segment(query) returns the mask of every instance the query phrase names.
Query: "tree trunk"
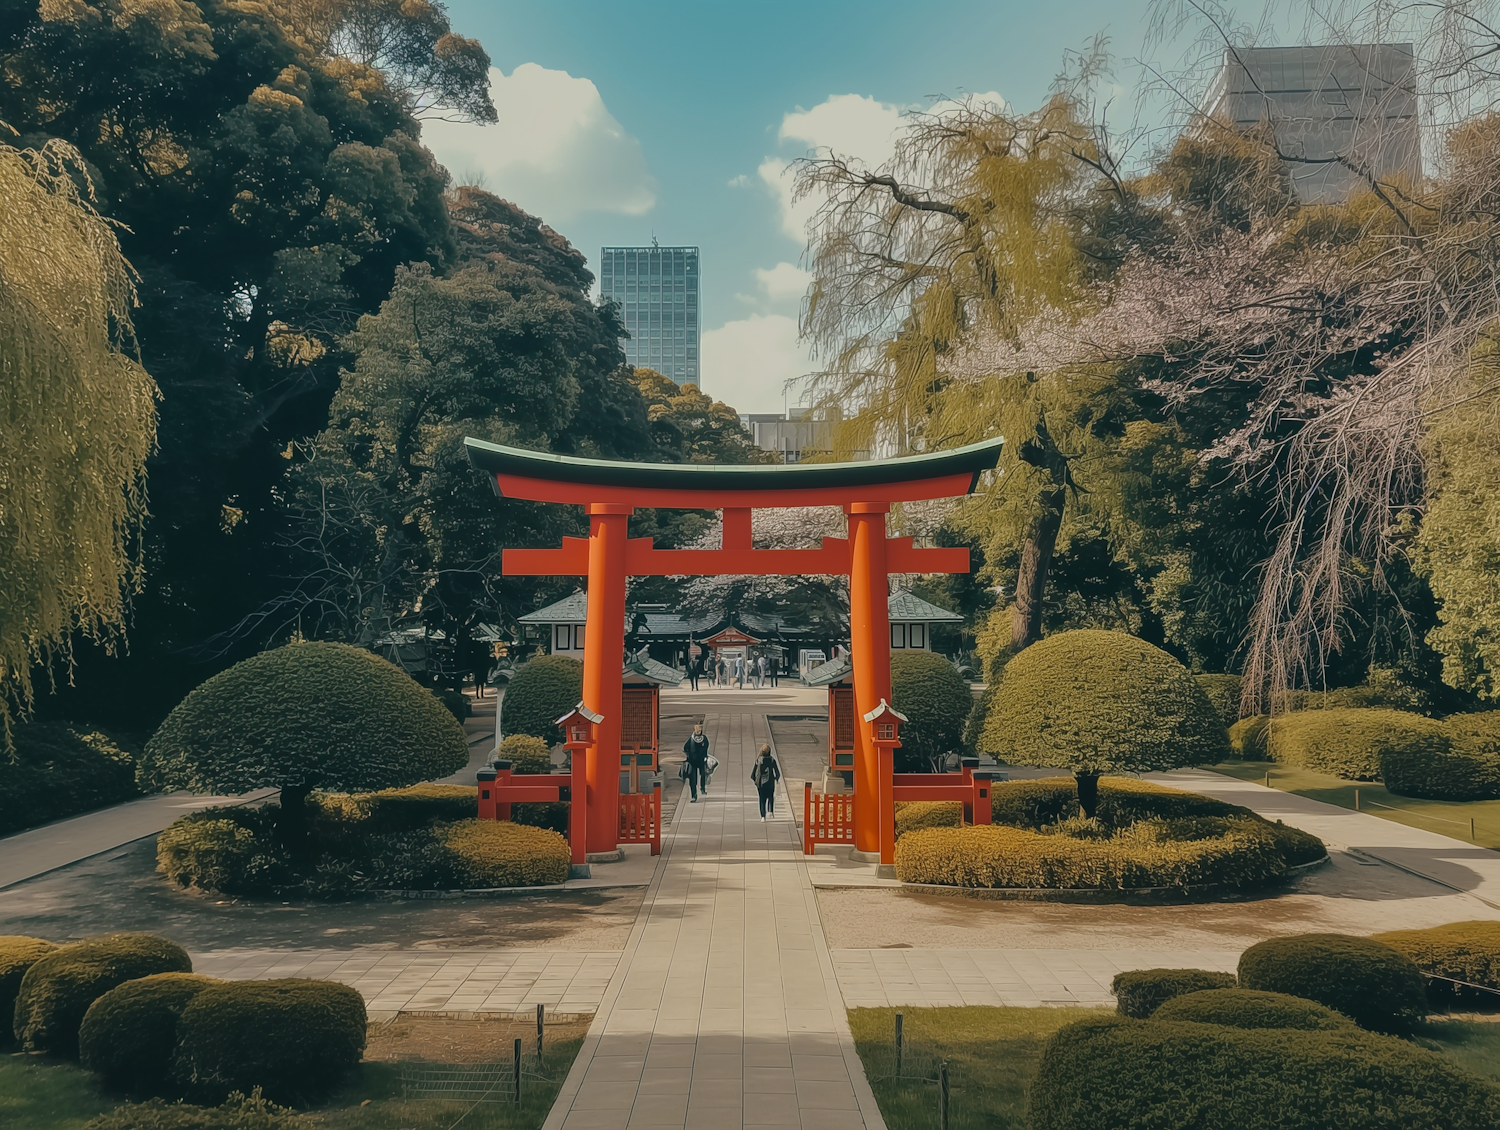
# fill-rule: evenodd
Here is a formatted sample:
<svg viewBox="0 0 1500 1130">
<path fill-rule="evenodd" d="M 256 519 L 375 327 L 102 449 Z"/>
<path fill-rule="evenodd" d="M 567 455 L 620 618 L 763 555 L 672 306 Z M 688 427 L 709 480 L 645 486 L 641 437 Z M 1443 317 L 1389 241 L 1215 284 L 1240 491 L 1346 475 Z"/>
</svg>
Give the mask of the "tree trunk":
<svg viewBox="0 0 1500 1130">
<path fill-rule="evenodd" d="M 1084 816 L 1093 819 L 1096 813 L 1098 804 L 1098 788 L 1099 774 L 1095 772 L 1077 772 L 1075 776 L 1079 804 Z"/>
<path fill-rule="evenodd" d="M 1049 570 L 1062 520 L 1065 495 L 1063 488 L 1045 490 L 1039 500 L 1042 509 L 1035 519 L 1022 546 L 1012 616 L 1012 649 L 1019 651 L 1040 639 L 1043 604 Z"/>
<path fill-rule="evenodd" d="M 306 802 L 311 790 L 308 785 L 285 785 L 280 789 L 279 802 L 281 811 L 277 824 L 277 833 L 283 848 L 293 856 L 305 856 L 308 845 L 308 827 L 310 811 Z"/>
</svg>

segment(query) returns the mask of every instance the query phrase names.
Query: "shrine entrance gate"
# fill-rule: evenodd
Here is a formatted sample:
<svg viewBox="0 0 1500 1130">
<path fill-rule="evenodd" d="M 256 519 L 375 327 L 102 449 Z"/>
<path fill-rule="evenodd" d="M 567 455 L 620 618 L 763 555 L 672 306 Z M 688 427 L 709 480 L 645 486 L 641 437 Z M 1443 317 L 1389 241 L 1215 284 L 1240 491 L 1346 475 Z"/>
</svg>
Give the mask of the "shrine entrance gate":
<svg viewBox="0 0 1500 1130">
<path fill-rule="evenodd" d="M 564 538 L 560 549 L 504 549 L 501 569 L 507 575 L 585 575 L 589 595 L 585 633 L 583 707 L 602 719 L 594 724 L 586 760 L 585 836 L 587 853 L 612 853 L 618 845 L 625 595 L 627 576 L 847 574 L 850 588 L 850 637 L 857 725 L 853 802 L 854 848 L 867 858 L 893 863 L 894 841 L 892 742 L 877 740 L 875 722 L 864 719 L 890 698 L 890 639 L 887 604 L 889 573 L 968 573 L 968 548 L 914 547 L 912 537 L 887 537 L 886 516 L 893 504 L 971 494 L 981 473 L 996 466 L 1003 442 L 1000 438 L 948 451 L 904 458 L 853 463 L 771 465 L 652 464 L 585 459 L 517 449 L 466 438 L 471 463 L 485 472 L 500 497 L 585 506 L 591 528 L 587 538 Z M 750 514 L 756 508 L 840 505 L 847 517 L 848 538 L 824 538 L 819 549 L 754 549 Z M 636 507 L 722 510 L 722 535 L 719 549 L 655 549 L 650 538 L 629 538 L 626 524 Z"/>
</svg>

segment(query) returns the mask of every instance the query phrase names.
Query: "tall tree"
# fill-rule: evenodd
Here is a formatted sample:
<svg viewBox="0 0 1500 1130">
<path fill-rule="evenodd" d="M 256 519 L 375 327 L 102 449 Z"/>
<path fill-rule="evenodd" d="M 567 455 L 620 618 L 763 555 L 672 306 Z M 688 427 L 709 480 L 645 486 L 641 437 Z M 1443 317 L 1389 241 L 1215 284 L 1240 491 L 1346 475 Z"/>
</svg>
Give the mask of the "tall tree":
<svg viewBox="0 0 1500 1130">
<path fill-rule="evenodd" d="M 154 443 L 156 386 L 138 359 L 131 320 L 135 299 L 132 277 L 111 226 L 98 214 L 87 194 L 88 177 L 80 157 L 71 147 L 54 140 L 38 151 L 0 145 L 0 354 L 0 736 L 8 749 L 12 711 L 32 706 L 32 665 L 70 657 L 75 632 L 96 640 L 113 638 L 125 625 L 125 596 L 140 580 L 139 525 L 145 515 L 144 466 Z"/>
</svg>

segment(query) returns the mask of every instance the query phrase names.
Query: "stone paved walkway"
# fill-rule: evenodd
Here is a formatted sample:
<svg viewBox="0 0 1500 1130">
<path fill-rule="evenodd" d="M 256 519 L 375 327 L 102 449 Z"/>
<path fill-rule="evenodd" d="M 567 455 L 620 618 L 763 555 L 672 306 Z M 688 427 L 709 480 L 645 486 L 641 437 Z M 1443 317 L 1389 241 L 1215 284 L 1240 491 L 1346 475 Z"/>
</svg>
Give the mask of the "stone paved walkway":
<svg viewBox="0 0 1500 1130">
<path fill-rule="evenodd" d="M 816 900 L 782 791 L 776 818 L 761 824 L 748 774 L 754 752 L 764 737 L 764 715 L 716 694 L 706 727 L 721 766 L 704 801 L 682 805 L 636 926 L 583 1047 L 545 1125 L 545 1130 L 644 1130 L 652 1128 L 804 1127 L 808 1130 L 883 1129 L 883 1123 L 854 1050 L 837 981 L 818 918 Z"/>
</svg>

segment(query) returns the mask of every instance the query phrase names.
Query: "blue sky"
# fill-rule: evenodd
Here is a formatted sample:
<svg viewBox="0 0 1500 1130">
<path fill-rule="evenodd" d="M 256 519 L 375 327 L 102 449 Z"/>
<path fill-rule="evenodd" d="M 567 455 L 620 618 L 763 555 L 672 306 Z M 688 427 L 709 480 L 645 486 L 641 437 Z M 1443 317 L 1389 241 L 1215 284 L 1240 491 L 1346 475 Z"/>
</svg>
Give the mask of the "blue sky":
<svg viewBox="0 0 1500 1130">
<path fill-rule="evenodd" d="M 783 407 L 783 382 L 812 368 L 796 337 L 796 316 L 805 281 L 797 265 L 805 244 L 780 171 L 816 145 L 876 160 L 905 110 L 926 104 L 932 96 L 991 95 L 1026 110 L 1041 103 L 1067 49 L 1080 49 L 1097 31 L 1106 33 L 1119 60 L 1116 76 L 1122 113 L 1128 111 L 1139 76 L 1130 61 L 1141 53 L 1146 9 L 1144 0 L 1055 0 L 1051 3 L 802 0 L 747 3 L 571 0 L 449 0 L 454 30 L 481 40 L 493 60 L 492 89 L 502 121 L 488 128 L 429 122 L 425 137 L 459 182 L 474 181 L 539 215 L 596 261 L 602 245 L 650 242 L 697 245 L 703 250 L 703 388 L 742 411 L 777 411 Z"/>
</svg>

